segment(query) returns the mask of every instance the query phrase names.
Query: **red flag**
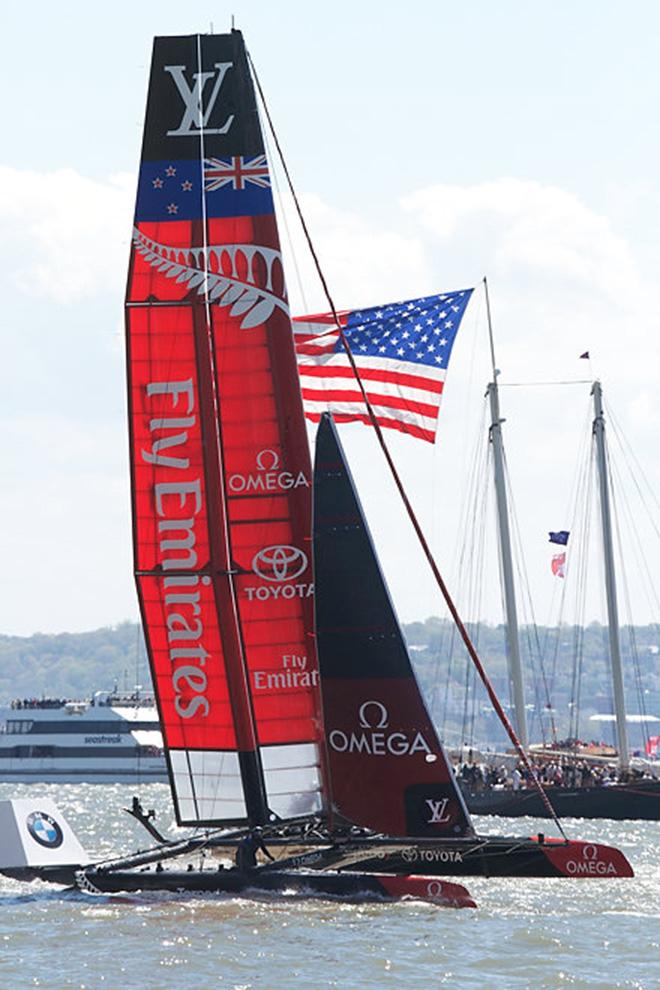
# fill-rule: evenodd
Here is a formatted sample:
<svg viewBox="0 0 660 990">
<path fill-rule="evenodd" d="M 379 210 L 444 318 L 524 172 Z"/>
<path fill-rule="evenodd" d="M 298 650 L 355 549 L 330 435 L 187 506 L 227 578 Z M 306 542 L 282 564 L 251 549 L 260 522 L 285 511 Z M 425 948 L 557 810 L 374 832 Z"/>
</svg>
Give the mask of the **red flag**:
<svg viewBox="0 0 660 990">
<path fill-rule="evenodd" d="M 565 574 L 566 552 L 552 556 L 551 565 L 552 572 L 556 577 L 565 578 Z"/>
</svg>

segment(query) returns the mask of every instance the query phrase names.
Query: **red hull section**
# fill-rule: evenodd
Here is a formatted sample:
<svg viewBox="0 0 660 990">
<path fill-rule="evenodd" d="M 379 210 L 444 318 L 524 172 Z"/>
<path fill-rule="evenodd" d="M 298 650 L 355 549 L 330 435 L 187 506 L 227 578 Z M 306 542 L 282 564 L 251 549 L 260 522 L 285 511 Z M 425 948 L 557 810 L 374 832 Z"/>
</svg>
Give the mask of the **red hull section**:
<svg viewBox="0 0 660 990">
<path fill-rule="evenodd" d="M 561 875 L 572 878 L 628 878 L 634 876 L 634 871 L 623 853 L 617 849 L 603 844 L 571 840 L 567 844 L 559 840 L 555 841 L 545 838 L 542 848 L 547 858 Z"/>
<path fill-rule="evenodd" d="M 412 875 L 402 876 L 375 875 L 387 893 L 395 899 L 404 898 L 412 898 L 429 901 L 446 906 L 460 908 L 476 908 L 477 904 L 463 885 L 432 877 Z"/>
</svg>

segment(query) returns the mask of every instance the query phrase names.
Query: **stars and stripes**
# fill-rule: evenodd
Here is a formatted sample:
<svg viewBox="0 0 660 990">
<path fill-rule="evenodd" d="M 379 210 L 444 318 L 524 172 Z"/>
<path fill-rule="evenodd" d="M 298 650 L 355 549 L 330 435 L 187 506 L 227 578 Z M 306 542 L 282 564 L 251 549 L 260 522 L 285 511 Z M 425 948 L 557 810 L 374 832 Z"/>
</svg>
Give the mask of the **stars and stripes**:
<svg viewBox="0 0 660 990">
<path fill-rule="evenodd" d="M 434 443 L 440 403 L 447 366 L 456 335 L 473 290 L 469 289 L 356 311 L 343 311 L 338 316 L 380 427 L 396 429 Z M 338 422 L 359 421 L 370 423 L 366 406 L 331 313 L 293 319 L 293 326 L 305 413 L 310 420 L 318 421 L 322 412 L 331 411 Z"/>
<path fill-rule="evenodd" d="M 230 185 L 233 190 L 243 190 L 250 183 L 261 188 L 269 188 L 271 183 L 265 154 L 250 157 L 236 156 L 229 158 L 208 158 L 204 160 L 204 186 L 207 193 Z"/>
</svg>

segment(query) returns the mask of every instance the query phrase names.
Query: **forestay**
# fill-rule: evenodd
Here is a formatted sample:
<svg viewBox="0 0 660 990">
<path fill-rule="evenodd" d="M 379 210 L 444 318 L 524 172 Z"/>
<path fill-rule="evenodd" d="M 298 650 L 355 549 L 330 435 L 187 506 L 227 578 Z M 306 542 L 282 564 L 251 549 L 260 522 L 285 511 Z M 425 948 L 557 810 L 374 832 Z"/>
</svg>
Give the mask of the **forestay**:
<svg viewBox="0 0 660 990">
<path fill-rule="evenodd" d="M 273 813 L 285 817 L 307 814 L 323 807 L 320 747 L 323 736 L 312 625 L 313 587 L 310 539 L 311 472 L 268 167 L 241 33 L 156 39 L 154 44 L 127 294 L 127 339 L 135 573 L 179 824 L 268 821 Z"/>
</svg>

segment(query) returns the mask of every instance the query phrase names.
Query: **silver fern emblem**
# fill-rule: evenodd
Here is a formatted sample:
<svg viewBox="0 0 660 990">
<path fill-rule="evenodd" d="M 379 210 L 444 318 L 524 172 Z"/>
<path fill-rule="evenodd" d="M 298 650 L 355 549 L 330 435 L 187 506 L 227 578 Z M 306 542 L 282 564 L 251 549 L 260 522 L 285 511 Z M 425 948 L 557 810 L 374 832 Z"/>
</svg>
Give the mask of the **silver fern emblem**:
<svg viewBox="0 0 660 990">
<path fill-rule="evenodd" d="M 280 251 L 257 245 L 219 245 L 184 248 L 160 244 L 134 228 L 133 239 L 135 247 L 148 263 L 166 276 L 197 290 L 199 294 L 207 295 L 210 302 L 224 307 L 231 306 L 230 316 L 242 316 L 241 329 L 248 329 L 264 323 L 277 306 L 288 316 L 289 311 L 282 268 Z M 277 261 L 280 275 L 281 293 L 274 290 L 273 279 Z M 257 284 L 257 259 L 266 275 L 259 278 L 262 285 Z M 244 277 L 239 277 L 239 262 L 244 271 Z"/>
</svg>

